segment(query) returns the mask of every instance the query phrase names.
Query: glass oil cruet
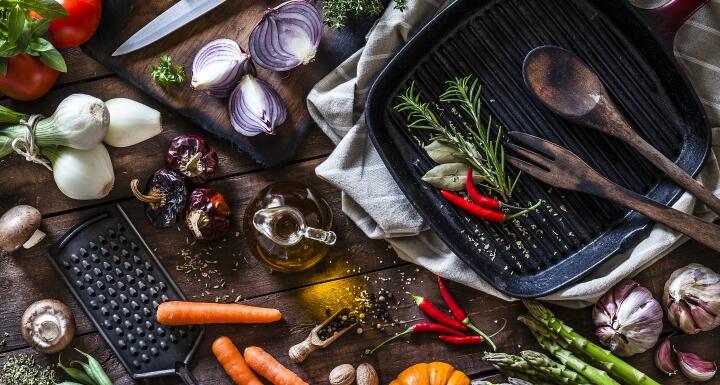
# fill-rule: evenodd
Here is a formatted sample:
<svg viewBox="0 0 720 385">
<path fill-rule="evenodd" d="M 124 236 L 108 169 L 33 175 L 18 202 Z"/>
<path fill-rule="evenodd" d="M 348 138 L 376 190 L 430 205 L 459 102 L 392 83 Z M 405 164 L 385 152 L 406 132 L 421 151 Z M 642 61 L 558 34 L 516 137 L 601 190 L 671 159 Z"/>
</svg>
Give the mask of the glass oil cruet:
<svg viewBox="0 0 720 385">
<path fill-rule="evenodd" d="M 336 242 L 336 234 L 330 230 L 332 223 L 332 212 L 327 202 L 316 189 L 295 182 L 279 182 L 267 186 L 254 197 L 246 208 L 243 221 L 244 232 L 251 253 L 274 270 L 285 272 L 302 271 L 315 265 L 323 259 L 332 245 Z"/>
</svg>

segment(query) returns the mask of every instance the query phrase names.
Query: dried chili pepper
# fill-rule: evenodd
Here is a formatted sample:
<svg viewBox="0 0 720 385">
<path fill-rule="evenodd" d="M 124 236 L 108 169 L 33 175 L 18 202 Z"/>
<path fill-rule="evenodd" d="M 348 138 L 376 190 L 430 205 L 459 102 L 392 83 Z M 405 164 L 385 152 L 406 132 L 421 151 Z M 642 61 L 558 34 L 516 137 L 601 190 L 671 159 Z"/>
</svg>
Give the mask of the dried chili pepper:
<svg viewBox="0 0 720 385">
<path fill-rule="evenodd" d="M 202 183 L 206 182 L 209 176 L 213 174 L 218 163 L 218 156 L 214 149 L 207 144 L 204 138 L 196 135 L 181 135 L 171 140 L 166 155 L 165 161 L 168 168 L 180 173 L 196 183 Z"/>
<path fill-rule="evenodd" d="M 447 288 L 442 277 L 437 276 L 438 285 L 441 296 L 456 320 L 460 322 L 476 333 L 485 340 L 486 340 L 494 352 L 496 350 L 496 346 L 492 339 L 474 325 L 467 314 L 457 302 Z"/>
<path fill-rule="evenodd" d="M 475 336 L 461 336 L 463 337 L 446 335 L 441 335 L 437 337 L 443 342 L 455 345 L 467 345 L 482 344 L 484 341 L 483 337 L 479 335 Z"/>
<path fill-rule="evenodd" d="M 417 334 L 430 333 L 454 336 L 457 337 L 464 337 L 464 334 L 459 331 L 444 325 L 440 324 L 426 322 L 422 322 L 411 326 L 404 331 L 396 334 L 382 342 L 370 351 L 369 354 L 373 354 L 377 350 L 388 343 L 398 338 L 408 334 Z"/>
<path fill-rule="evenodd" d="M 441 310 L 435 306 L 432 302 L 425 298 L 418 296 L 413 296 L 414 300 L 422 312 L 430 318 L 435 321 L 441 324 L 461 331 L 465 331 L 468 329 L 466 325 L 463 324 L 459 321 L 449 316 Z"/>
<path fill-rule="evenodd" d="M 196 239 L 211 241 L 223 236 L 229 228 L 230 222 L 230 209 L 224 197 L 218 192 L 209 188 L 199 188 L 192 191 L 189 197 L 189 201 L 185 217 L 186 225 Z"/>
<path fill-rule="evenodd" d="M 531 206 L 516 213 L 509 215 L 499 211 L 491 210 L 469 201 L 458 195 L 441 189 L 441 195 L 454 205 L 460 208 L 471 215 L 497 223 L 502 223 L 519 217 L 524 215 L 540 206 L 543 201 L 541 200 Z"/>
<path fill-rule="evenodd" d="M 187 189 L 185 183 L 184 177 L 168 169 L 160 169 L 155 172 L 151 178 L 146 182 L 145 194 L 141 193 L 138 188 L 138 180 L 134 179 L 129 183 L 133 194 L 138 200 L 145 203 L 145 213 L 147 218 L 153 226 L 163 228 L 170 227 L 177 223 L 178 219 L 185 208 L 187 203 Z"/>
</svg>

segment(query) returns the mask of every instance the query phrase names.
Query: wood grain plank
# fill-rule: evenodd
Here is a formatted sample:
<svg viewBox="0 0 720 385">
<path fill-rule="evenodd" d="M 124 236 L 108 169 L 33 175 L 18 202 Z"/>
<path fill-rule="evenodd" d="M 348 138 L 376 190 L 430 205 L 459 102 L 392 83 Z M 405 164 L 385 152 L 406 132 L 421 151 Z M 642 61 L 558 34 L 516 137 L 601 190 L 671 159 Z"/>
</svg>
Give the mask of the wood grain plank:
<svg viewBox="0 0 720 385">
<path fill-rule="evenodd" d="M 435 360 L 447 361 L 474 377 L 480 377 L 493 373 L 492 368 L 481 360 L 484 347 L 454 347 L 441 344 L 431 336 L 413 336 L 389 345 L 371 357 L 363 356 L 364 351 L 392 333 L 423 317 L 405 291 L 426 296 L 440 303 L 433 274 L 413 266 L 407 265 L 252 299 L 248 304 L 277 307 L 283 311 L 283 322 L 273 325 L 210 326 L 194 361 L 193 371 L 203 384 L 231 385 L 210 353 L 210 343 L 218 335 L 228 335 L 240 347 L 255 345 L 261 346 L 312 384 L 327 384 L 327 375 L 332 368 L 343 363 L 357 364 L 368 361 L 378 368 L 382 383 L 387 383 L 405 367 L 416 362 Z M 388 287 L 402 302 L 392 313 L 401 323 L 380 333 L 367 324 L 363 335 L 348 334 L 325 350 L 313 353 L 302 365 L 291 364 L 286 356 L 288 347 L 302 340 L 313 326 L 323 318 L 326 305 L 333 308 L 352 300 L 360 290 L 376 291 Z M 516 353 L 523 349 L 538 349 L 530 334 L 514 319 L 524 312 L 523 306 L 516 302 L 510 303 L 451 284 L 451 288 L 479 326 L 489 331 L 495 330 L 504 318 L 508 321 L 508 327 L 495 338 L 501 351 Z M 638 281 L 651 289 L 656 296 L 670 271 L 702 257 L 716 254 L 694 243 L 674 253 L 638 276 Z M 720 340 L 720 330 L 694 336 L 676 336 L 674 340 L 679 349 L 695 352 L 708 359 L 720 359 L 720 352 L 716 349 Z M 594 330 L 589 309 L 571 310 L 554 307 L 555 313 L 589 338 Z M 117 384 L 129 384 L 133 383 L 118 366 L 114 358 L 108 357 L 104 347 L 93 346 L 97 341 L 94 334 L 78 338 L 75 342 L 105 358 Z M 667 380 L 654 367 L 651 351 L 629 359 L 635 366 L 665 384 L 686 384 L 680 375 Z M 720 258 L 707 258 L 707 266 L 720 271 Z M 150 381 L 160 385 L 180 384 L 176 378 Z M 720 384 L 720 379 L 716 379 L 709 384 Z"/>
<path fill-rule="evenodd" d="M 66 62 L 68 69 L 67 73 L 62 73 L 55 84 L 54 88 L 61 88 L 69 84 L 86 81 L 100 77 L 108 76 L 113 74 L 107 68 L 97 61 L 86 54 L 78 47 L 61 50 L 61 52 Z"/>
<path fill-rule="evenodd" d="M 222 192 L 233 210 L 232 228 L 225 241 L 214 242 L 209 256 L 202 258 L 219 261 L 212 267 L 223 273 L 208 279 L 202 279 L 198 275 L 178 272 L 176 266 L 185 262 L 179 250 L 186 247 L 189 235 L 185 230 L 153 228 L 145 219 L 143 206 L 137 201 L 121 203 L 131 220 L 170 272 L 187 297 L 205 301 L 214 301 L 216 297 L 228 295 L 229 299 L 255 297 L 270 293 L 393 266 L 399 262 L 385 242 L 368 240 L 347 217 L 341 214 L 340 193 L 314 175 L 314 169 L 321 160 L 314 160 L 286 168 L 281 171 L 267 171 L 239 176 L 209 183 L 210 187 Z M 270 182 L 294 180 L 315 186 L 326 196 L 334 213 L 334 230 L 338 236 L 338 242 L 331 250 L 328 258 L 313 269 L 299 274 L 272 273 L 247 251 L 240 225 L 245 206 L 254 194 Z M 44 219 L 43 228 L 49 235 L 41 244 L 29 250 L 20 251 L 13 257 L 0 261 L 0 291 L 15 293 L 3 299 L 0 321 L 0 334 L 7 330 L 6 345 L 0 349 L 13 349 L 24 345 L 17 329 L 17 323 L 24 309 L 35 300 L 52 297 L 71 305 L 78 318 L 78 333 L 89 333 L 94 329 L 47 260 L 46 253 L 52 243 L 64 234 L 71 226 L 92 214 L 95 208 Z M 204 252 L 207 245 L 201 243 L 188 249 L 194 253 Z M 224 287 L 214 288 L 223 278 L 226 283 Z"/>
<path fill-rule="evenodd" d="M 51 114 L 62 99 L 73 93 L 86 93 L 105 100 L 117 97 L 131 98 L 151 106 L 162 112 L 164 130 L 162 134 L 135 146 L 124 148 L 109 148 L 116 175 L 115 187 L 108 197 L 101 200 L 85 201 L 78 201 L 67 198 L 56 188 L 52 175 L 41 166 L 29 163 L 19 156 L 13 154 L 0 160 L 0 211 L 4 211 L 13 205 L 21 203 L 34 205 L 45 215 L 77 209 L 106 202 L 130 197 L 128 186 L 131 179 L 138 178 L 144 181 L 157 169 L 163 167 L 165 151 L 168 143 L 173 137 L 183 134 L 198 134 L 207 137 L 209 142 L 217 151 L 220 158 L 220 166 L 214 178 L 260 170 L 259 166 L 252 160 L 236 151 L 227 143 L 211 136 L 194 126 L 186 119 L 162 106 L 120 78 L 114 77 L 91 82 L 74 85 L 52 92 L 43 99 L 43 104 L 12 101 L 6 102 L 10 107 L 28 113 L 36 113 Z M 295 158 L 297 160 L 312 158 L 328 154 L 332 148 L 332 144 L 317 127 L 314 127 Z"/>
</svg>

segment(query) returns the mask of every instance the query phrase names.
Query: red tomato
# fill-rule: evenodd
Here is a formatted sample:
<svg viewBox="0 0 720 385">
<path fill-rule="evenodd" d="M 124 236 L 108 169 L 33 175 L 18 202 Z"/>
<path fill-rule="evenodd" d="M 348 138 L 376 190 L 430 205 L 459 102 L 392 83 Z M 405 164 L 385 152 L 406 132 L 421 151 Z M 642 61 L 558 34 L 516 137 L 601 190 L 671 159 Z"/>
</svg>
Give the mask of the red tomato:
<svg viewBox="0 0 720 385">
<path fill-rule="evenodd" d="M 101 18 L 102 9 L 100 0 L 55 0 L 65 8 L 69 16 L 65 18 L 54 19 L 49 26 L 49 31 L 53 45 L 57 48 L 66 48 L 79 46 L 89 40 L 96 30 Z M 33 12 L 31 15 L 36 18 L 41 17 Z"/>
<path fill-rule="evenodd" d="M 8 70 L 5 76 L 0 75 L 0 93 L 1 93 L 13 99 L 27 101 L 36 99 L 46 94 L 54 84 L 59 75 L 58 71 L 47 66 L 35 57 L 25 54 L 8 58 Z"/>
</svg>

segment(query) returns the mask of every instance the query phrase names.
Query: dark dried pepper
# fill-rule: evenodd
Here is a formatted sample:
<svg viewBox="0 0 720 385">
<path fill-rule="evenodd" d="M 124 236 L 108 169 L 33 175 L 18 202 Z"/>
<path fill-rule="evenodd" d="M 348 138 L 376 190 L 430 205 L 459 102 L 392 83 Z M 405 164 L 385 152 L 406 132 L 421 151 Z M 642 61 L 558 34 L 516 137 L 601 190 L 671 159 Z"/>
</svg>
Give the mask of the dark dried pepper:
<svg viewBox="0 0 720 385">
<path fill-rule="evenodd" d="M 213 174 L 218 163 L 218 156 L 213 148 L 210 147 L 202 137 L 195 135 L 182 135 L 175 138 L 170 142 L 166 156 L 166 166 L 170 169 L 180 173 L 186 176 L 196 183 L 204 183 Z"/>
<path fill-rule="evenodd" d="M 133 179 L 130 184 L 131 189 L 135 197 L 140 201 L 145 203 L 145 213 L 147 218 L 153 226 L 163 228 L 171 227 L 176 224 L 180 216 L 183 212 L 187 203 L 187 190 L 184 177 L 174 171 L 167 169 L 161 169 L 156 171 L 146 184 L 145 193 L 141 193 L 138 188 L 138 179 Z"/>
<path fill-rule="evenodd" d="M 230 222 L 230 209 L 224 197 L 218 192 L 209 188 L 199 188 L 192 191 L 189 197 L 189 202 L 186 213 L 185 220 L 187 227 L 197 239 L 211 241 L 221 237 L 226 233 L 229 228 Z"/>
</svg>

